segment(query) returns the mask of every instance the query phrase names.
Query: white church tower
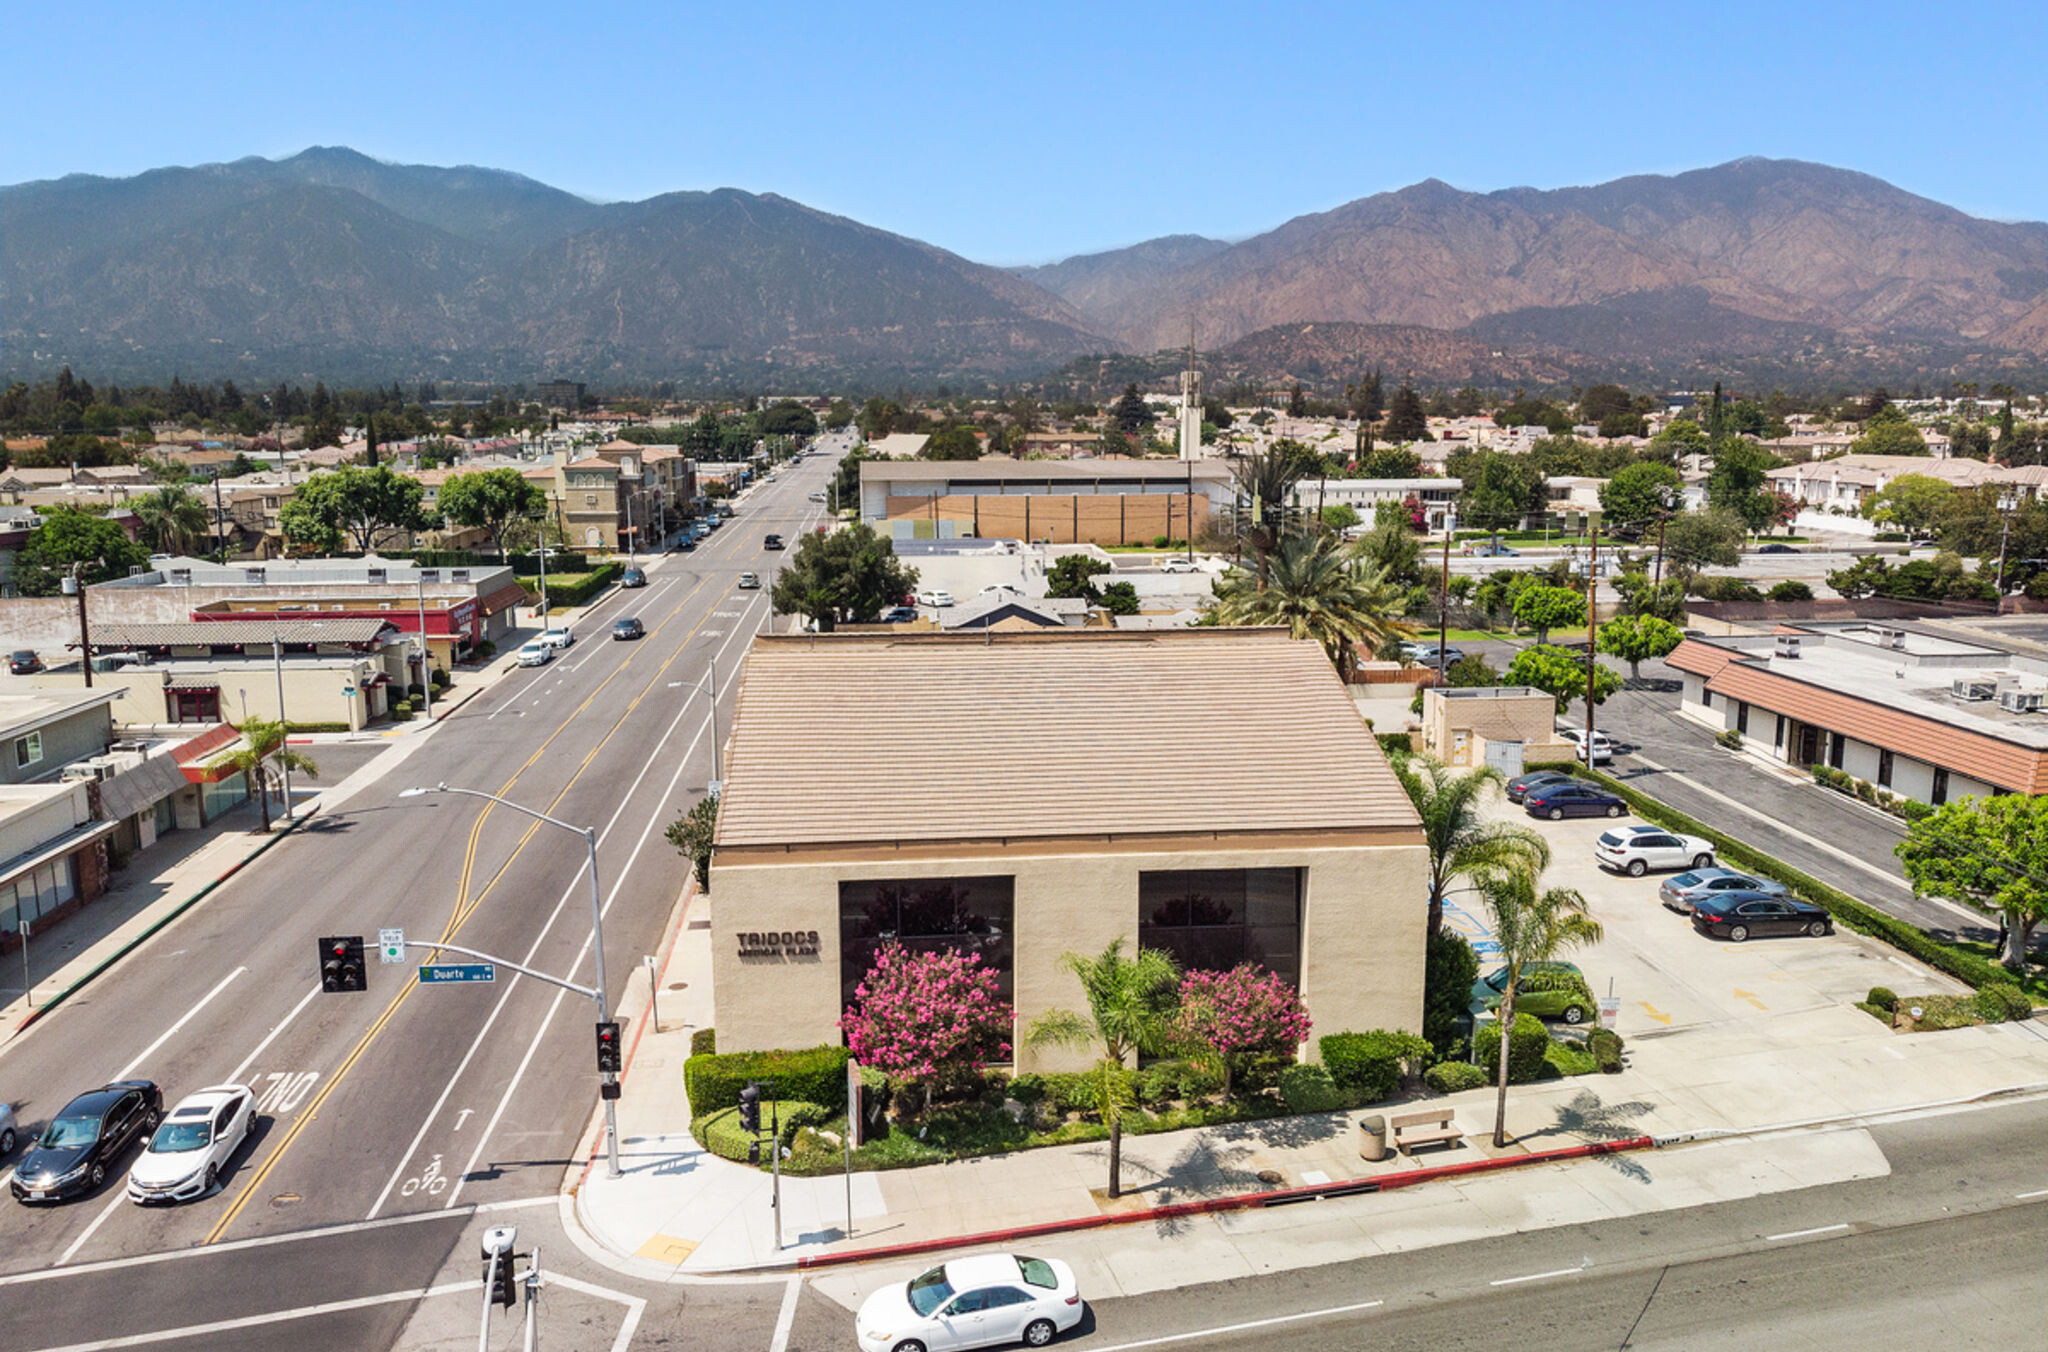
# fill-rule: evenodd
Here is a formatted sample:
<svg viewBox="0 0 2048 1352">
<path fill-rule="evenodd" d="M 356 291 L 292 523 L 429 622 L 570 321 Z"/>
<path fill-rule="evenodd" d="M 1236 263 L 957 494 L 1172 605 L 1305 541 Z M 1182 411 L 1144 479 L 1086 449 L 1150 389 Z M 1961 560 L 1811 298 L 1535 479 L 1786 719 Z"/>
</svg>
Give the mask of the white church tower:
<svg viewBox="0 0 2048 1352">
<path fill-rule="evenodd" d="M 1201 434 L 1203 407 L 1200 389 L 1200 376 L 1194 365 L 1194 352 L 1191 333 L 1187 365 L 1180 378 L 1180 400 L 1178 412 L 1179 458 L 1185 461 L 1195 461 L 1202 457 Z"/>
</svg>

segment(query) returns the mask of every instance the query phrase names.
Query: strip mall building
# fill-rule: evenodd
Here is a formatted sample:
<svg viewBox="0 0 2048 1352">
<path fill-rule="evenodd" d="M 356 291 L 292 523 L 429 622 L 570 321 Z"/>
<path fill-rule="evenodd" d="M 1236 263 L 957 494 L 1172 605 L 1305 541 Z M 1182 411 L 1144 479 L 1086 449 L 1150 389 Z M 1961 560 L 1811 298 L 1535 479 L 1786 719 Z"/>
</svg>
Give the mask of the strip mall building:
<svg viewBox="0 0 2048 1352">
<path fill-rule="evenodd" d="M 1220 969 L 1258 961 L 1297 985 L 1319 1034 L 1376 1028 L 1420 1030 L 1428 863 L 1416 813 L 1319 647 L 1273 630 L 1194 629 L 1179 631 L 1056 630 L 978 634 L 774 636 L 756 640 L 740 689 L 715 844 L 710 903 L 719 1050 L 795 1048 L 839 1041 L 838 1020 L 881 945 L 976 951 L 998 974 L 1021 1027 L 1051 1007 L 1084 1008 L 1080 985 L 1060 964 L 1063 953 L 1096 954 L 1113 940 L 1170 951 L 1184 967 Z M 1081 1053 L 1019 1053 L 1024 1067 L 1078 1064 Z"/>
</svg>

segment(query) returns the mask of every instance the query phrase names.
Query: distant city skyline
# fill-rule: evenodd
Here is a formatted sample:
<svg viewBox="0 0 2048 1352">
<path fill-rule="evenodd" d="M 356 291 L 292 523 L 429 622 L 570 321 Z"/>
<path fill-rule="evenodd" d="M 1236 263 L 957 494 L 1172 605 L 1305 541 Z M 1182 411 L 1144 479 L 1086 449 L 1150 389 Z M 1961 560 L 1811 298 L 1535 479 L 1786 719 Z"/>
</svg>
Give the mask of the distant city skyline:
<svg viewBox="0 0 2048 1352">
<path fill-rule="evenodd" d="M 808 5 L 680 10 L 638 4 L 574 11 L 518 0 L 417 9 L 374 1 L 342 10 L 293 0 L 262 6 L 222 0 L 143 20 L 121 5 L 42 6 L 16 18 L 17 52 L 61 53 L 86 42 L 91 60 L 22 61 L 8 82 L 23 134 L 0 142 L 0 183 L 294 154 L 310 145 L 345 145 L 386 161 L 502 168 L 602 201 L 727 186 L 779 194 L 993 264 L 1043 263 L 1179 232 L 1240 240 L 1296 216 L 1433 177 L 1471 191 L 1597 183 L 1629 174 L 1682 172 L 1753 154 L 1832 163 L 1992 220 L 2048 220 L 2048 182 L 2030 168 L 2044 110 L 2032 45 L 2011 40 L 2039 18 L 2016 2 L 1954 5 L 1936 23 L 1904 4 L 1719 5 L 1708 29 L 1695 16 L 1583 4 L 1398 7 L 1303 3 L 1252 11 L 1202 1 L 1117 7 L 1051 4 L 1031 13 L 912 4 L 886 13 Z"/>
</svg>

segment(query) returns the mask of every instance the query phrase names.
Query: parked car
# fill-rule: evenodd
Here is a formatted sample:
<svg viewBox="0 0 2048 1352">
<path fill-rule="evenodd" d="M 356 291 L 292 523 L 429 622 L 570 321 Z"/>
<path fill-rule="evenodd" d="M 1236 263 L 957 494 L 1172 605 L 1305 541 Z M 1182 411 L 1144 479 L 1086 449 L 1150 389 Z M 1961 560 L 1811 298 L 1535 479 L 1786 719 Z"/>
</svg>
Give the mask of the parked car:
<svg viewBox="0 0 2048 1352">
<path fill-rule="evenodd" d="M 697 548 L 698 538 L 693 534 L 686 533 L 677 540 L 671 547 L 671 552 L 692 552 Z"/>
<path fill-rule="evenodd" d="M 1596 729 L 1592 735 L 1592 764 L 1596 765 L 1612 761 L 1615 745 L 1605 732 Z M 1586 745 L 1586 734 L 1583 728 L 1560 729 L 1559 736 L 1575 746 L 1577 759 L 1583 762 L 1587 760 Z"/>
<path fill-rule="evenodd" d="M 1569 816 L 1595 816 L 1620 817 L 1627 812 L 1626 802 L 1617 795 L 1590 785 L 1571 783 L 1546 786 L 1525 796 L 1524 806 L 1529 816 L 1557 820 Z"/>
<path fill-rule="evenodd" d="M 781 534 L 769 533 L 764 536 L 762 546 L 763 550 L 776 551 L 783 550 L 785 546 Z"/>
<path fill-rule="evenodd" d="M 1417 644 L 1409 658 L 1415 665 L 1434 668 L 1439 664 L 1439 644 Z M 1441 648 L 1443 665 L 1448 666 L 1460 661 L 1466 656 L 1456 645 L 1446 645 Z"/>
<path fill-rule="evenodd" d="M 637 567 L 625 569 L 621 576 L 620 582 L 621 588 L 641 588 L 647 586 L 647 579 L 645 573 Z"/>
<path fill-rule="evenodd" d="M 1555 771 L 1539 771 L 1518 776 L 1507 781 L 1506 794 L 1511 803 L 1522 804 L 1528 793 L 1553 785 L 1574 783 L 1574 777 L 1567 773 Z"/>
<path fill-rule="evenodd" d="M 10 1191 L 18 1202 L 59 1201 L 97 1189 L 127 1149 L 155 1129 L 161 1117 L 162 1097 L 157 1085 L 144 1079 L 115 1082 L 74 1098 L 56 1114 L 17 1163 L 10 1179 Z"/>
<path fill-rule="evenodd" d="M 44 665 L 36 653 L 30 650 L 19 650 L 10 654 L 8 661 L 10 673 L 16 675 L 30 675 L 44 670 Z"/>
<path fill-rule="evenodd" d="M 11 1155 L 18 1138 L 18 1124 L 14 1108 L 11 1103 L 0 1102 L 0 1158 Z"/>
<path fill-rule="evenodd" d="M 1755 552 L 1759 554 L 1771 554 L 1776 555 L 1801 553 L 1801 551 L 1791 545 L 1782 543 L 1770 543 L 1759 546 Z"/>
<path fill-rule="evenodd" d="M 636 617 L 623 617 L 616 620 L 612 627 L 611 634 L 612 640 L 636 640 L 644 637 L 646 632 L 642 622 Z"/>
<path fill-rule="evenodd" d="M 945 608 L 953 606 L 955 602 L 951 594 L 943 589 L 937 589 L 917 593 L 917 604 L 933 608 Z"/>
<path fill-rule="evenodd" d="M 1598 838 L 1594 850 L 1595 861 L 1602 867 L 1640 877 L 1650 870 L 1700 869 L 1712 866 L 1714 861 L 1713 845 L 1704 839 L 1677 834 L 1655 826 L 1630 826 L 1607 831 Z"/>
<path fill-rule="evenodd" d="M 888 1285 L 864 1300 L 856 1316 L 857 1341 L 863 1352 L 940 1352 L 1021 1342 L 1031 1348 L 1045 1347 L 1082 1320 L 1084 1308 L 1072 1270 L 1065 1262 L 995 1253 L 951 1260 L 903 1283 Z"/>
<path fill-rule="evenodd" d="M 1183 557 L 1173 557 L 1164 560 L 1158 565 L 1161 572 L 1171 574 L 1190 574 L 1200 571 L 1200 566 L 1194 559 Z"/>
<path fill-rule="evenodd" d="M 1739 891 L 1752 892 L 1774 897 L 1789 895 L 1789 889 L 1783 883 L 1719 867 L 1709 867 L 1685 871 L 1665 880 L 1659 890 L 1660 901 L 1666 908 L 1682 914 L 1689 914 L 1697 901 Z"/>
<path fill-rule="evenodd" d="M 738 578 L 737 585 L 738 589 L 759 589 L 761 584 L 758 574 L 752 571 L 743 571 Z"/>
<path fill-rule="evenodd" d="M 1691 916 L 1695 930 L 1705 935 L 1741 942 L 1753 937 L 1805 934 L 1819 938 L 1832 933 L 1832 919 L 1822 907 L 1787 895 L 1772 896 L 1754 892 L 1736 891 L 1696 900 Z"/>
<path fill-rule="evenodd" d="M 1479 557 L 1520 557 L 1520 551 L 1495 541 L 1487 541 L 1480 544 L 1476 547 L 1475 552 Z"/>
<path fill-rule="evenodd" d="M 233 1157 L 255 1134 L 257 1122 L 252 1091 L 244 1085 L 226 1084 L 203 1089 L 185 1097 L 163 1119 L 130 1170 L 127 1186 L 128 1199 L 139 1205 L 191 1201 L 213 1192 Z"/>
<path fill-rule="evenodd" d="M 533 667 L 544 666 L 553 660 L 556 650 L 553 645 L 540 639 L 534 639 L 518 648 L 515 660 L 518 667 Z"/>
<path fill-rule="evenodd" d="M 897 623 L 913 621 L 919 618 L 919 611 L 913 606 L 899 605 L 884 610 L 879 617 L 879 623 Z"/>
<path fill-rule="evenodd" d="M 552 627 L 543 631 L 536 641 L 544 642 L 557 649 L 566 649 L 572 646 L 575 641 L 572 628 L 568 626 Z"/>
<path fill-rule="evenodd" d="M 1530 1013 L 1539 1018 L 1561 1018 L 1566 1024 L 1577 1025 L 1590 1021 L 1597 1012 L 1585 999 L 1586 986 L 1580 969 L 1568 962 L 1541 962 L 1526 965 L 1516 991 L 1516 1013 Z M 1471 1008 L 1475 1013 L 1496 1011 L 1504 998 L 1507 984 L 1507 968 L 1503 966 L 1477 980 L 1471 989 Z"/>
</svg>

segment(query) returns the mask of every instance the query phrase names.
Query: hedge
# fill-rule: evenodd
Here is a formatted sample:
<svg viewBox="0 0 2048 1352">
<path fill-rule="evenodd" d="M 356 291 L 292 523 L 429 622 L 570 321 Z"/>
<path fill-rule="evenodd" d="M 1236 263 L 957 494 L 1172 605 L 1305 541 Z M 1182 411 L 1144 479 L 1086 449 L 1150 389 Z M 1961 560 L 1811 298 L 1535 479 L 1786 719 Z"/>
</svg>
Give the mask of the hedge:
<svg viewBox="0 0 2048 1352">
<path fill-rule="evenodd" d="M 707 1027 L 694 1030 L 691 1037 L 691 1057 L 716 1053 L 715 1029 Z"/>
<path fill-rule="evenodd" d="M 846 1101 L 846 1065 L 851 1055 L 846 1048 L 821 1045 L 812 1049 L 693 1055 L 685 1064 L 685 1076 L 693 1120 L 738 1104 L 740 1091 L 751 1081 L 774 1082 L 775 1092 L 782 1097 L 824 1105 L 836 1112 L 844 1112 Z"/>
<path fill-rule="evenodd" d="M 1319 1045 L 1323 1064 L 1336 1085 L 1360 1094 L 1369 1102 L 1390 1098 L 1397 1092 L 1407 1063 L 1419 1064 L 1429 1058 L 1433 1049 L 1427 1041 L 1414 1035 L 1373 1029 L 1364 1033 L 1342 1032 L 1321 1037 Z"/>
<path fill-rule="evenodd" d="M 1429 1068 L 1423 1075 L 1424 1083 L 1431 1089 L 1439 1093 L 1454 1093 L 1477 1088 L 1492 1082 L 1483 1068 L 1478 1065 L 1462 1061 L 1443 1061 Z"/>
<path fill-rule="evenodd" d="M 736 1105 L 694 1119 L 691 1130 L 698 1142 L 712 1153 L 728 1160 L 746 1162 L 756 1137 L 741 1126 Z M 833 1120 L 839 1114 L 816 1103 L 793 1099 L 770 1101 L 764 1098 L 761 1103 L 761 1125 L 765 1134 L 772 1121 L 778 1128 L 778 1138 L 783 1145 L 789 1145 L 802 1127 L 819 1127 Z"/>
<path fill-rule="evenodd" d="M 574 573 L 584 571 L 587 566 L 587 558 L 581 553 L 555 549 L 548 555 L 548 571 L 550 575 Z M 537 577 L 540 572 L 540 560 L 538 555 L 531 553 L 516 553 L 511 555 L 508 561 L 516 577 Z"/>
<path fill-rule="evenodd" d="M 619 564 L 607 563 L 566 583 L 558 581 L 551 573 L 547 590 L 550 607 L 572 607 L 584 604 L 617 580 L 623 570 Z M 529 593 L 537 600 L 539 590 L 537 586 Z"/>
<path fill-rule="evenodd" d="M 1349 1099 L 1338 1087 L 1329 1072 L 1321 1066 L 1299 1064 L 1286 1067 L 1278 1079 L 1280 1093 L 1290 1112 L 1298 1114 L 1333 1111 L 1349 1105 Z"/>
<path fill-rule="evenodd" d="M 1716 830 L 1604 773 L 1567 761 L 1527 766 L 1526 773 L 1549 770 L 1575 774 L 1622 796 L 1637 814 L 1668 829 L 1703 837 L 1714 843 L 1719 860 L 1785 882 L 1802 896 L 1827 910 L 1838 924 L 1878 939 L 1977 989 L 1989 985 L 2014 985 L 2015 975 L 1997 963 L 1939 942 L 1914 925 L 1860 901 L 1723 832 Z"/>
<path fill-rule="evenodd" d="M 1509 1046 L 1509 1080 L 1512 1085 L 1534 1082 L 1542 1072 L 1550 1039 L 1548 1031 L 1534 1015 L 1517 1013 Z M 1476 1064 L 1490 1076 L 1497 1070 L 1500 1038 L 1500 1023 L 1496 1020 L 1482 1026 L 1475 1035 Z"/>
</svg>

